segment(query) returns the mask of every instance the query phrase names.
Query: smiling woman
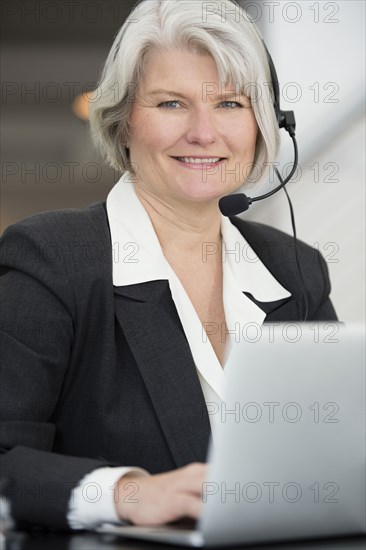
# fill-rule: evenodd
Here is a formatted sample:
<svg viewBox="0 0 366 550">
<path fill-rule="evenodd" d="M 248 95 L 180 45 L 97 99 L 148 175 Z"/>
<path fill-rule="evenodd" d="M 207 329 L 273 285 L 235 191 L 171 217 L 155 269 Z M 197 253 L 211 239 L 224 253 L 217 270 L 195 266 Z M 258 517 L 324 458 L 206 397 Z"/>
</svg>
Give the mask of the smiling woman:
<svg viewBox="0 0 366 550">
<path fill-rule="evenodd" d="M 182 1 L 179 9 L 176 2 L 161 2 L 159 16 L 153 3 L 141 3 L 136 9 L 136 14 L 129 25 L 124 25 L 116 37 L 104 67 L 99 85 L 95 93 L 96 101 L 91 103 L 91 127 L 96 144 L 104 153 L 110 165 L 123 171 L 127 169 L 133 172 L 134 168 L 130 161 L 128 144 L 130 131 L 129 118 L 140 87 L 152 57 L 162 56 L 164 52 L 190 52 L 194 57 L 181 73 L 183 88 L 174 84 L 179 62 L 177 58 L 169 63 L 170 79 L 166 73 L 165 80 L 171 83 L 171 87 L 164 87 L 151 80 L 150 93 L 161 88 L 166 91 L 175 90 L 180 94 L 172 98 L 186 99 L 185 91 L 198 58 L 203 55 L 211 58 L 209 79 L 201 78 L 201 88 L 194 90 L 203 105 L 219 93 L 225 97 L 232 91 L 235 95 L 235 100 L 251 106 L 260 131 L 253 161 L 264 180 L 270 162 L 274 161 L 279 149 L 279 130 L 268 87 L 271 78 L 264 44 L 256 27 L 242 8 L 234 2 L 213 3 L 210 8 L 208 3 Z M 251 173 L 238 177 L 238 188 Z"/>
<path fill-rule="evenodd" d="M 184 517 L 199 518 L 202 507 L 202 486 L 206 473 L 206 457 L 210 437 L 215 438 L 219 418 L 209 414 L 213 404 L 219 409 L 224 397 L 225 365 L 233 343 L 244 327 L 279 321 L 303 320 L 305 292 L 309 320 L 337 319 L 329 297 L 330 285 L 325 262 L 317 251 L 299 242 L 299 253 L 305 280 L 301 281 L 291 253 L 293 244 L 290 236 L 263 225 L 221 215 L 217 201 L 246 183 L 255 165 L 263 175 L 279 150 L 279 126 L 273 103 L 264 93 L 271 81 L 266 49 L 254 24 L 236 3 L 224 0 L 211 13 L 203 14 L 201 1 L 143 0 L 120 29 L 109 54 L 90 108 L 91 131 L 107 162 L 122 173 L 105 201 L 83 208 L 40 213 L 8 227 L 1 240 L 2 270 L 3 342 L 1 400 L 10 405 L 2 411 L 2 473 L 15 487 L 10 496 L 13 516 L 18 523 L 70 529 L 93 528 L 104 522 L 156 525 Z M 59 491 L 56 499 L 38 498 L 37 486 L 43 496 L 51 485 Z M 97 488 L 97 498 L 85 498 L 90 485 Z M 138 499 L 130 499 L 131 482 L 138 490 Z"/>
<path fill-rule="evenodd" d="M 212 210 L 211 216 L 217 213 L 217 199 L 235 190 L 243 183 L 236 176 L 254 162 L 257 134 L 257 124 L 251 106 L 244 107 L 245 100 L 230 103 L 230 108 L 226 107 L 221 94 L 203 96 L 202 92 L 207 82 L 218 86 L 219 80 L 216 65 L 212 57 L 187 50 L 162 51 L 150 55 L 134 101 L 130 121 L 130 136 L 127 144 L 135 170 L 138 193 L 157 207 L 162 201 L 169 203 L 174 202 L 180 204 L 180 211 L 186 210 L 185 217 L 189 215 L 192 201 L 201 201 L 204 211 Z M 160 89 L 170 90 L 177 87 L 184 98 L 167 101 L 167 92 L 151 93 L 151 82 Z M 240 170 L 235 170 L 235 166 L 240 166 Z M 219 161 L 213 164 L 211 159 Z"/>
</svg>

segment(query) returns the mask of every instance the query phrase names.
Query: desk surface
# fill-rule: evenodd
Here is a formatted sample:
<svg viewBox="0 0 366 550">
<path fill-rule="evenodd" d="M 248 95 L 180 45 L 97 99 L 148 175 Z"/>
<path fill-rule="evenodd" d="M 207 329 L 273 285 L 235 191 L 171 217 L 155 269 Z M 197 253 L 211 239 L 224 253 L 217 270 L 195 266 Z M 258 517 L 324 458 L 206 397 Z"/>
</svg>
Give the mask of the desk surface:
<svg viewBox="0 0 366 550">
<path fill-rule="evenodd" d="M 36 531 L 27 533 L 11 533 L 6 539 L 5 550 L 118 550 L 122 550 L 175 549 L 173 550 L 188 548 L 179 546 L 147 542 L 140 542 L 119 538 L 109 535 L 102 535 L 87 533 L 80 533 L 76 534 L 47 532 Z M 233 548 L 247 550 L 319 550 L 366 550 L 366 536 L 361 537 L 350 537 L 335 539 L 326 539 L 313 541 L 284 543 L 263 545 L 247 545 L 232 547 Z"/>
</svg>

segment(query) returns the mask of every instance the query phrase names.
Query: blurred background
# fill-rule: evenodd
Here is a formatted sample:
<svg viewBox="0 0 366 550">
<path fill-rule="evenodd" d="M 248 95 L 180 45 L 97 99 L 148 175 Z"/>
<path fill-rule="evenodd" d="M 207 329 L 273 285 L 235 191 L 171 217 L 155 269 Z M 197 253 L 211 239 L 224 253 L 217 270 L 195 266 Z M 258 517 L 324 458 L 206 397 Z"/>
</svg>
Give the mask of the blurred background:
<svg viewBox="0 0 366 550">
<path fill-rule="evenodd" d="M 280 81 L 282 109 L 295 110 L 299 151 L 299 168 L 288 188 L 295 210 L 298 237 L 320 250 L 327 262 L 332 282 L 332 299 L 340 319 L 347 321 L 365 321 L 365 2 L 361 0 L 286 2 L 288 1 L 240 1 L 259 27 L 274 60 Z M 130 0 L 26 1 L 4 1 L 1 5 L 1 107 L 2 114 L 1 139 L 2 174 L 1 183 L 1 232 L 9 225 L 38 212 L 81 207 L 103 200 L 120 176 L 104 164 L 91 144 L 83 97 L 96 86 L 102 66 L 116 34 L 135 2 Z M 243 217 L 269 224 L 291 233 L 290 215 L 285 194 L 281 192 L 266 201 L 256 203 Z M 292 142 L 283 130 L 279 169 L 285 177 L 290 169 L 293 157 Z M 277 183 L 271 172 L 263 192 Z"/>
</svg>

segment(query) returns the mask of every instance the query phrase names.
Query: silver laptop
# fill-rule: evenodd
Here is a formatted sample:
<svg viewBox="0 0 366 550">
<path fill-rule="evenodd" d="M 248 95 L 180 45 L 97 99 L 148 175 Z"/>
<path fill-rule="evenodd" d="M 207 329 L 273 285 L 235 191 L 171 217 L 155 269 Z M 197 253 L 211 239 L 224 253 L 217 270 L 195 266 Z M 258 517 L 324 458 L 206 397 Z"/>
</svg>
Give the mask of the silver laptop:
<svg viewBox="0 0 366 550">
<path fill-rule="evenodd" d="M 118 526 L 104 523 L 97 531 L 139 539 L 197 547 L 283 541 L 366 533 L 366 489 L 365 326 L 345 325 L 332 322 L 316 322 L 257 326 L 243 332 L 241 342 L 235 343 L 225 368 L 226 379 L 225 398 L 219 411 L 220 421 L 214 444 L 211 440 L 208 456 L 208 473 L 202 489 L 203 512 L 199 521 L 191 526 L 170 524 L 159 527 Z"/>
</svg>

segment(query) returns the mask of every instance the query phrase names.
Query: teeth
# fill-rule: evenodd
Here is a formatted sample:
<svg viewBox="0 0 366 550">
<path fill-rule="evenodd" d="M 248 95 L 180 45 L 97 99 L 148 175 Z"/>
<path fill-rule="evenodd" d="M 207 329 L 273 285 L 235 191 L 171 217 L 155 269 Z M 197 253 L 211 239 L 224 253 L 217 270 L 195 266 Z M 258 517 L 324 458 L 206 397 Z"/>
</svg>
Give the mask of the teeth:
<svg viewBox="0 0 366 550">
<path fill-rule="evenodd" d="M 177 159 L 187 163 L 201 164 L 206 163 L 212 163 L 216 162 L 220 160 L 220 157 L 214 158 L 207 158 L 199 159 L 184 157 L 176 157 Z"/>
</svg>

